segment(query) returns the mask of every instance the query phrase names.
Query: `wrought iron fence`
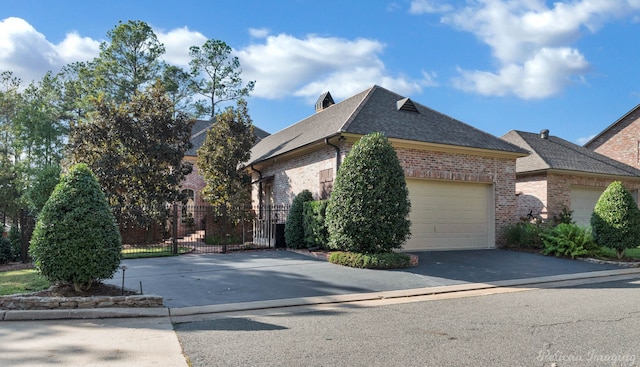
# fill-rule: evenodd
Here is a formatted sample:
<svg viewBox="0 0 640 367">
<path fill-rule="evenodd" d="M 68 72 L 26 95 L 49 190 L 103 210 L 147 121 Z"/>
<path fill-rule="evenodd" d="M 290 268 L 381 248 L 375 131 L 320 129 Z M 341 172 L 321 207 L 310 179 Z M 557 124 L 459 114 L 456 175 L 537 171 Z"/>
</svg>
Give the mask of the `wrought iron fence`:
<svg viewBox="0 0 640 367">
<path fill-rule="evenodd" d="M 225 253 L 231 251 L 284 247 L 284 227 L 289 209 L 288 205 L 231 208 L 206 206 L 190 206 L 177 203 L 168 207 L 168 221 L 144 228 L 128 228 L 123 231 L 123 252 L 125 257 L 134 257 L 154 253 L 159 256 L 183 253 Z"/>
</svg>

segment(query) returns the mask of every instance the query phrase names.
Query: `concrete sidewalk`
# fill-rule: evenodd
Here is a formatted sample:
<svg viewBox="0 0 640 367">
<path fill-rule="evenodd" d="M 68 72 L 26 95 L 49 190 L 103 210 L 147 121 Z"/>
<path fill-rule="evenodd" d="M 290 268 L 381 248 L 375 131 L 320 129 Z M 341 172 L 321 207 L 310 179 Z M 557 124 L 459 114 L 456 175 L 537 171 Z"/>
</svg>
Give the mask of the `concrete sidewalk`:
<svg viewBox="0 0 640 367">
<path fill-rule="evenodd" d="M 2 322 L 0 329 L 0 366 L 24 367 L 55 366 L 98 366 L 102 367 L 129 366 L 154 367 L 167 366 L 184 367 L 188 366 L 176 334 L 168 317 L 160 318 L 76 320 Z"/>
</svg>

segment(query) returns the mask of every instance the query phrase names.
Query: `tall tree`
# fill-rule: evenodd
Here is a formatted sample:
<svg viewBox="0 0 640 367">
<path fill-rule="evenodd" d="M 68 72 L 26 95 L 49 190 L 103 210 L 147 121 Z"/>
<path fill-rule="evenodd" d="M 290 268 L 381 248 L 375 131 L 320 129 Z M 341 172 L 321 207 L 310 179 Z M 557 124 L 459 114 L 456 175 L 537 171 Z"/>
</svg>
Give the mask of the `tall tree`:
<svg viewBox="0 0 640 367">
<path fill-rule="evenodd" d="M 136 93 L 132 101 L 118 105 L 100 98 L 96 100 L 96 110 L 91 119 L 78 125 L 72 129 L 68 146 L 71 163 L 86 163 L 98 177 L 117 218 L 120 225 L 147 226 L 162 218 L 163 211 L 158 208 L 166 203 L 179 199 L 179 186 L 185 175 L 191 171 L 191 166 L 182 161 L 184 154 L 191 146 L 190 139 L 193 120 L 183 113 L 178 113 L 174 119 L 171 103 L 161 83 L 157 82 L 144 93 Z"/>
<path fill-rule="evenodd" d="M 193 90 L 208 99 L 208 103 L 197 103 L 199 116 L 207 114 L 213 119 L 215 116 L 217 105 L 222 102 L 234 100 L 248 96 L 253 90 L 255 85 L 255 81 L 249 81 L 244 87 L 240 76 L 241 72 L 240 63 L 237 57 L 231 57 L 232 48 L 224 42 L 219 40 L 209 39 L 201 46 L 192 46 L 190 49 L 190 55 L 192 59 L 189 63 L 191 67 L 191 73 L 194 78 Z"/>
<path fill-rule="evenodd" d="M 162 82 L 170 100 L 171 100 L 173 107 L 174 115 L 179 112 L 183 112 L 189 115 L 196 114 L 192 105 L 193 93 L 191 89 L 192 82 L 191 75 L 179 67 L 171 65 L 165 65 L 162 74 Z"/>
<path fill-rule="evenodd" d="M 94 88 L 96 83 L 96 79 L 94 71 L 96 66 L 94 62 L 76 62 L 64 66 L 58 76 L 62 87 L 63 114 L 62 118 L 67 121 L 70 126 L 78 123 L 78 121 L 86 117 L 93 107 L 91 101 L 97 92 Z"/>
<path fill-rule="evenodd" d="M 0 153 L 7 159 L 14 159 L 15 157 L 13 150 L 14 144 L 14 134 L 13 132 L 19 107 L 21 103 L 21 95 L 19 91 L 21 84 L 21 80 L 13 75 L 12 71 L 5 71 L 0 74 Z"/>
<path fill-rule="evenodd" d="M 23 94 L 23 101 L 16 117 L 16 126 L 14 131 L 18 142 L 17 146 L 19 150 L 17 153 L 25 163 L 25 169 L 28 176 L 32 176 L 32 170 L 51 165 L 58 165 L 62 157 L 62 152 L 68 132 L 68 126 L 63 119 L 62 86 L 58 77 L 47 71 L 41 81 L 31 83 L 25 90 Z"/>
<path fill-rule="evenodd" d="M 13 75 L 11 71 L 5 71 L 0 74 L 0 212 L 2 216 L 2 221 L 6 222 L 7 218 L 16 221 L 18 212 L 20 207 L 20 199 L 22 188 L 20 173 L 16 165 L 17 161 L 19 157 L 16 153 L 16 147 L 15 130 L 18 111 L 22 102 L 22 96 L 19 90 L 21 86 L 21 80 Z"/>
<path fill-rule="evenodd" d="M 248 112 L 246 100 L 240 99 L 237 103 L 237 108 L 229 107 L 217 116 L 217 121 L 208 132 L 204 143 L 198 150 L 197 165 L 204 178 L 206 186 L 203 190 L 203 198 L 213 205 L 226 205 L 229 209 L 239 205 L 250 202 L 250 194 L 247 184 L 249 180 L 243 165 L 250 157 L 250 150 L 255 142 L 254 128 Z"/>
<path fill-rule="evenodd" d="M 135 93 L 141 91 L 161 76 L 161 65 L 160 58 L 165 52 L 164 45 L 160 42 L 150 26 L 142 21 L 129 21 L 125 23 L 120 22 L 116 27 L 108 32 L 107 36 L 110 42 L 103 42 L 100 46 L 100 53 L 96 61 L 95 75 L 98 89 L 104 91 L 108 97 L 119 103 L 131 101 Z"/>
</svg>

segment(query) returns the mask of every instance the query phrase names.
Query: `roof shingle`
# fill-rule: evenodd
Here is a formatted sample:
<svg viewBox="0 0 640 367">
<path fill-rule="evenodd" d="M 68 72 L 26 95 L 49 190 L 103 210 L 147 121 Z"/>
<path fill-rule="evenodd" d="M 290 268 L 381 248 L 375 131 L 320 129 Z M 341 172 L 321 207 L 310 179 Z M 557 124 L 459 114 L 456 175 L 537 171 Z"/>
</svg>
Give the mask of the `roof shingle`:
<svg viewBox="0 0 640 367">
<path fill-rule="evenodd" d="M 514 153 L 527 154 L 526 151 L 512 144 L 418 103 L 413 102 L 418 112 L 398 108 L 397 102 L 406 98 L 379 86 L 374 86 L 368 89 L 329 107 L 264 139 L 252 149 L 251 158 L 248 165 L 260 162 L 322 140 L 340 133 L 351 133 L 364 135 L 374 132 L 384 132 L 387 137 L 413 141 L 425 142 Z"/>
<path fill-rule="evenodd" d="M 539 134 L 512 130 L 501 138 L 532 152 L 532 154 L 526 157 L 518 158 L 516 162 L 516 173 L 523 173 L 550 170 L 562 170 L 586 173 L 622 176 L 640 176 L 640 170 L 634 168 L 583 147 L 554 136 L 550 136 L 546 139 L 541 138 Z"/>
</svg>

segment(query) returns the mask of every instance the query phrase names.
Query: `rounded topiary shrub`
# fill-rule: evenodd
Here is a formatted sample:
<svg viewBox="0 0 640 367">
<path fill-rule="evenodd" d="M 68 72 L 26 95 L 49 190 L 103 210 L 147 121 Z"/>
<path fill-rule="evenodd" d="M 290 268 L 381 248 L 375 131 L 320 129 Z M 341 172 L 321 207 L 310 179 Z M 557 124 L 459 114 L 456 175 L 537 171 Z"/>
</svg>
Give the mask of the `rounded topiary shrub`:
<svg viewBox="0 0 640 367">
<path fill-rule="evenodd" d="M 374 253 L 389 252 L 402 246 L 410 236 L 410 223 L 409 219 L 410 205 L 404 173 L 395 151 L 383 133 L 373 133 L 365 136 L 355 143 L 338 171 L 327 209 L 326 218 L 330 248 L 337 250 L 364 253 Z"/>
<path fill-rule="evenodd" d="M 101 279 L 111 278 L 120 264 L 122 243 L 118 227 L 105 197 L 95 176 L 85 164 L 79 164 L 72 167 L 67 174 L 63 176 L 40 212 L 32 237 L 30 251 L 37 270 L 51 282 L 73 284 L 77 291 L 88 290 L 93 284 Z"/>
<path fill-rule="evenodd" d="M 617 181 L 610 184 L 600 197 L 597 202 L 591 217 L 591 221 L 593 240 L 600 246 L 607 247 L 615 249 L 619 258 L 622 257 L 626 248 L 632 248 L 640 245 L 640 212 L 636 203 L 629 191 L 623 186 L 621 182 Z"/>
<path fill-rule="evenodd" d="M 313 194 L 308 190 L 304 190 L 295 197 L 289 210 L 285 227 L 285 243 L 288 248 L 302 248 L 305 244 L 304 224 L 303 220 L 304 210 L 304 203 L 308 201 L 313 201 Z"/>
</svg>

